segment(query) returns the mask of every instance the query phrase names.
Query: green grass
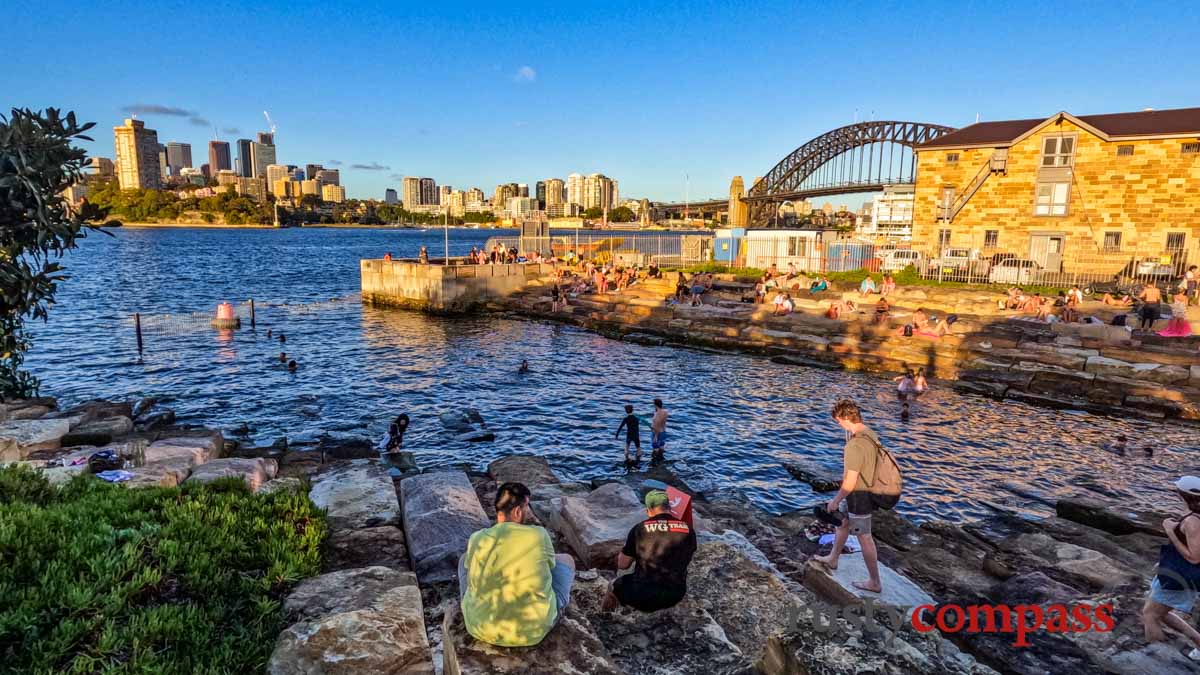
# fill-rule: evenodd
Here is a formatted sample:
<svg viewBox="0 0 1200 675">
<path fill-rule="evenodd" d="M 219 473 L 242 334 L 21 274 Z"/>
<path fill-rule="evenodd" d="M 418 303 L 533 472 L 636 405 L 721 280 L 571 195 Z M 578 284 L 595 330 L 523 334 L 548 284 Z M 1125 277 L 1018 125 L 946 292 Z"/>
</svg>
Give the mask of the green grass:
<svg viewBox="0 0 1200 675">
<path fill-rule="evenodd" d="M 766 271 L 762 269 L 754 268 L 731 267 L 710 261 L 709 263 L 699 264 L 683 267 L 664 268 L 664 273 L 669 272 L 673 273 L 681 271 L 690 274 L 701 273 L 724 274 L 730 274 L 739 277 L 748 277 L 761 278 Z"/>
<path fill-rule="evenodd" d="M 962 289 L 1003 294 L 1007 287 L 999 284 L 986 284 L 946 281 L 923 278 L 912 265 L 892 275 L 897 287 L 919 286 L 939 288 Z M 862 269 L 853 271 L 828 273 L 824 275 L 833 283 L 853 284 L 856 288 L 868 275 L 876 281 L 877 288 L 882 281 L 884 273 L 871 273 Z M 1060 291 L 1066 291 L 1067 287 L 1032 285 L 1027 284 L 1020 287 L 1029 293 L 1038 293 L 1049 296 L 1055 296 Z"/>
<path fill-rule="evenodd" d="M 34 471 L 18 467 L 0 468 L 0 673 L 67 674 L 98 673 L 214 674 L 263 672 L 278 633 L 284 628 L 280 601 L 294 583 L 319 571 L 319 548 L 326 531 L 322 513 L 302 494 L 286 491 L 261 496 L 250 494 L 241 478 L 181 488 L 127 489 L 83 474 L 57 490 Z"/>
</svg>

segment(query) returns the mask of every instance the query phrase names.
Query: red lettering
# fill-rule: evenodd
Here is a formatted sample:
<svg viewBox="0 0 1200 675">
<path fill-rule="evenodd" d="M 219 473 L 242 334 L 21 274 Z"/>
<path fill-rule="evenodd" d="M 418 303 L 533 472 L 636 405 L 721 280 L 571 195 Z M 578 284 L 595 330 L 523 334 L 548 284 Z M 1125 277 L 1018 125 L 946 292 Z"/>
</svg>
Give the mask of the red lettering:
<svg viewBox="0 0 1200 675">
<path fill-rule="evenodd" d="M 922 614 L 926 611 L 932 612 L 935 608 L 934 605 L 927 604 L 918 606 L 912 612 L 911 622 L 913 627 L 917 632 L 926 633 L 933 631 L 936 626 L 924 623 L 921 618 Z"/>
<path fill-rule="evenodd" d="M 974 605 L 968 607 L 970 622 L 968 630 L 972 633 L 993 633 L 1001 631 L 1007 633 L 1013 632 L 1012 611 L 1009 606 L 1003 604 L 999 605 Z M 979 626 L 979 619 L 982 614 L 986 619 L 982 631 Z M 997 616 L 1000 617 L 1001 626 L 997 628 Z"/>
<path fill-rule="evenodd" d="M 1073 632 L 1086 632 L 1091 630 L 1093 625 L 1091 617 L 1091 607 L 1087 605 L 1075 605 L 1072 610 L 1072 614 L 1076 622 L 1073 628 Z"/>
<path fill-rule="evenodd" d="M 940 608 L 936 615 L 936 621 L 938 629 L 945 633 L 956 633 L 962 630 L 966 621 L 966 616 L 964 611 L 959 605 L 945 605 Z M 948 625 L 946 621 L 946 615 L 952 611 L 956 612 L 958 617 L 953 628 Z"/>
<path fill-rule="evenodd" d="M 1111 632 L 1115 626 L 1115 622 L 1112 615 L 1113 605 L 1110 603 L 1096 606 L 1094 610 L 1094 614 L 1096 621 L 1095 631 L 1103 632 Z"/>
<path fill-rule="evenodd" d="M 1046 632 L 1054 633 L 1069 632 L 1071 628 L 1068 619 L 1069 615 L 1069 611 L 1065 605 L 1061 604 L 1055 604 L 1048 607 L 1046 611 L 1048 617 L 1045 623 Z"/>
<path fill-rule="evenodd" d="M 1015 647 L 1028 647 L 1030 644 L 1026 638 L 1026 633 L 1033 632 L 1040 628 L 1043 620 L 1043 611 L 1038 605 L 1019 605 L 1015 607 L 1014 611 L 1017 616 L 1016 633 L 1017 637 L 1013 644 Z M 1029 624 L 1026 620 L 1026 613 L 1032 612 L 1035 618 L 1033 623 Z"/>
</svg>

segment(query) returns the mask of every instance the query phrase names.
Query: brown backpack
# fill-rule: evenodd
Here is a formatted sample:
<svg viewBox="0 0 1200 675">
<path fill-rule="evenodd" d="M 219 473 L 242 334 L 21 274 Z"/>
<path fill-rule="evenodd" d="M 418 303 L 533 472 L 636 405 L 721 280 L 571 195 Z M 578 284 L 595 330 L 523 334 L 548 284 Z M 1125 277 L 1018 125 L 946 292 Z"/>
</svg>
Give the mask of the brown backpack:
<svg viewBox="0 0 1200 675">
<path fill-rule="evenodd" d="M 872 503 L 878 510 L 891 510 L 899 501 L 903 488 L 902 472 L 892 454 L 885 448 L 872 436 L 863 434 L 876 448 L 876 461 L 874 481 L 869 487 Z"/>
</svg>

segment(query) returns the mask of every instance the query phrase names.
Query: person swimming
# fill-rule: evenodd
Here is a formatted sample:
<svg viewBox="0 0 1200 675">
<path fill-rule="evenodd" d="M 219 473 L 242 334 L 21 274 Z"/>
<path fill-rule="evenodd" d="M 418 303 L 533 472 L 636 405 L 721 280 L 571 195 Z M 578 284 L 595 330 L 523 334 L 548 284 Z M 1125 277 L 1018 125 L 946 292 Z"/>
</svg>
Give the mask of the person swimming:
<svg viewBox="0 0 1200 675">
<path fill-rule="evenodd" d="M 285 334 L 281 333 L 280 333 L 278 337 L 278 339 L 280 343 L 284 343 L 286 342 L 286 338 Z"/>
<path fill-rule="evenodd" d="M 518 370 L 518 374 L 525 374 L 531 372 L 527 360 L 523 359 Z"/>
<path fill-rule="evenodd" d="M 289 361 L 285 352 L 280 352 L 278 358 L 280 363 L 285 363 L 285 364 Z"/>
<path fill-rule="evenodd" d="M 294 360 L 290 360 L 287 365 L 288 372 L 295 372 L 298 368 L 298 363 Z"/>
</svg>

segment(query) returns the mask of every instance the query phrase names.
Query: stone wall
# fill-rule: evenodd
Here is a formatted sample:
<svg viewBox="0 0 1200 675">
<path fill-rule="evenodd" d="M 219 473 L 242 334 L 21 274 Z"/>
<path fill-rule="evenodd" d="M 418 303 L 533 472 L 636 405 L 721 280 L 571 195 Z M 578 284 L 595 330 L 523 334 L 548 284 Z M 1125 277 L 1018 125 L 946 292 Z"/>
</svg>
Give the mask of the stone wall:
<svg viewBox="0 0 1200 675">
<path fill-rule="evenodd" d="M 797 303 L 801 311 L 785 316 L 773 316 L 770 306 L 723 301 L 717 306 L 667 305 L 658 300 L 630 295 L 588 295 L 573 299 L 564 311 L 550 312 L 549 290 L 533 289 L 511 297 L 502 306 L 523 314 L 571 322 L 615 338 L 641 343 L 707 347 L 765 354 L 778 363 L 884 373 L 924 368 L 931 378 L 956 381 L 956 386 L 975 393 L 1045 405 L 1086 409 L 1101 412 L 1124 412 L 1146 417 L 1200 420 L 1200 338 L 1166 338 L 1103 324 L 1050 324 L 1000 313 L 995 307 L 996 293 L 985 299 L 979 292 L 950 289 L 904 289 L 895 298 L 892 324 L 880 327 L 870 322 L 870 310 L 846 320 L 830 320 L 819 314 L 831 298 L 813 300 L 800 293 Z M 952 334 L 937 338 L 900 335 L 897 326 L 916 307 L 959 315 Z M 641 290 L 669 294 L 674 285 L 655 280 Z"/>
<path fill-rule="evenodd" d="M 441 265 L 423 264 L 409 260 L 360 260 L 360 269 L 362 298 L 365 303 L 396 306 L 435 312 L 453 313 L 466 311 L 482 302 L 503 297 L 522 288 L 529 279 L 537 278 L 549 270 L 549 266 L 537 264 L 463 265 Z"/>
<path fill-rule="evenodd" d="M 913 230 L 913 246 L 928 251 L 936 250 L 940 228 L 951 230 L 950 246 L 983 248 L 985 230 L 998 230 L 998 240 L 994 252 L 1007 252 L 1029 257 L 1031 231 L 1060 231 L 1067 234 L 1063 257 L 1065 273 L 1114 273 L 1133 257 L 1157 256 L 1165 252 L 1167 232 L 1185 232 L 1185 247 L 1194 251 L 1200 230 L 1197 205 L 1200 201 L 1200 154 L 1181 154 L 1183 138 L 1108 142 L 1066 120 L 1060 125 L 1050 125 L 1008 149 L 1007 173 L 991 175 L 950 224 L 937 221 L 943 186 L 951 186 L 961 193 L 992 154 L 992 148 L 973 149 L 939 148 L 919 152 Z M 1044 138 L 1062 133 L 1076 136 L 1076 148 L 1067 215 L 1054 217 L 1033 215 Z M 1122 232 L 1122 250 L 1108 255 L 1101 252 L 1106 232 Z M 1117 145 L 1134 145 L 1133 156 L 1117 156 Z M 958 162 L 946 162 L 948 154 L 957 154 Z M 1075 255 L 1089 256 L 1086 261 L 1072 262 Z"/>
</svg>

